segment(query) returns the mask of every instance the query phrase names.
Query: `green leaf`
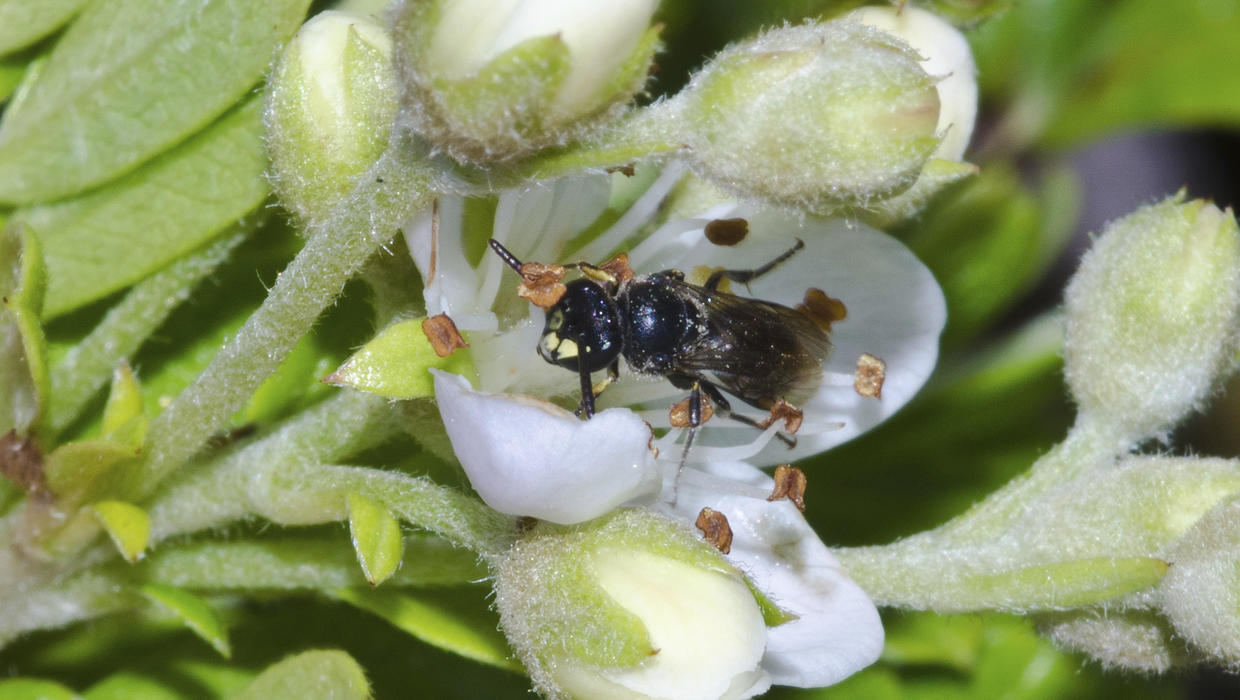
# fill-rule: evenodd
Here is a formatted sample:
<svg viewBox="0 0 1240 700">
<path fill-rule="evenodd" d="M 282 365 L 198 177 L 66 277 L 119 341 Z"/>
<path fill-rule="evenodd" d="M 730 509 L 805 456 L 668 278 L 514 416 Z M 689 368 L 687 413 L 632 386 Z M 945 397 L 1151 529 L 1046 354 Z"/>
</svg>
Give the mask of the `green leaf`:
<svg viewBox="0 0 1240 700">
<path fill-rule="evenodd" d="M 477 588 L 462 588 L 434 593 L 428 592 L 416 594 L 389 588 L 376 590 L 351 588 L 338 590 L 334 595 L 345 602 L 378 615 L 402 630 L 432 645 L 485 664 L 516 671 L 521 669 L 520 664 L 513 659 L 505 638 L 499 633 L 496 616 L 488 609 Z"/>
<path fill-rule="evenodd" d="M 0 680 L 0 698 L 7 700 L 74 700 L 81 697 L 72 690 L 54 681 L 31 678 L 12 678 Z"/>
<path fill-rule="evenodd" d="M 130 485 L 117 477 L 121 466 L 136 459 L 140 453 L 137 448 L 106 440 L 88 440 L 66 443 L 54 451 L 46 458 L 46 475 L 48 485 L 62 506 L 123 494 Z"/>
<path fill-rule="evenodd" d="M 246 94 L 267 70 L 278 47 L 293 34 L 303 18 L 310 0 L 276 0 L 258 3 L 235 3 L 224 0 L 136 0 L 91 3 L 61 38 L 21 108 L 6 111 L 0 129 L 0 201 L 25 204 L 70 196 L 123 174 L 205 126 Z"/>
<path fill-rule="evenodd" d="M 29 61 L 18 58 L 11 57 L 0 59 L 0 104 L 9 98 L 17 88 L 26 72 Z"/>
<path fill-rule="evenodd" d="M 313 650 L 286 658 L 266 669 L 243 690 L 233 696 L 232 700 L 271 700 L 279 698 L 331 698 L 335 700 L 363 699 L 371 697 L 364 671 L 346 652 L 335 650 Z"/>
<path fill-rule="evenodd" d="M 111 675 L 88 688 L 83 694 L 84 700 L 178 700 L 185 696 L 177 690 L 177 685 L 173 682 L 135 671 L 122 670 Z"/>
<path fill-rule="evenodd" d="M 262 202 L 268 192 L 264 177 L 266 162 L 262 141 L 261 100 L 255 96 L 193 138 L 115 183 L 77 198 L 19 211 L 13 217 L 32 223 L 41 238 L 48 269 L 48 288 L 45 315 L 51 318 L 130 285 L 204 245 Z"/>
<path fill-rule="evenodd" d="M 137 380 L 127 362 L 122 361 L 114 371 L 111 390 L 104 408 L 102 427 L 104 435 L 129 445 L 140 446 L 144 438 L 146 425 L 141 388 Z"/>
<path fill-rule="evenodd" d="M 895 231 L 931 269 L 942 286 L 949 310 L 943 343 L 949 347 L 972 338 L 1000 314 L 1013 306 L 1053 261 L 1064 240 L 1062 233 L 1044 224 L 1043 213 L 1047 207 L 1022 184 L 1018 174 L 1002 165 L 989 167 L 978 177 L 953 188 L 937 199 L 915 220 Z"/>
<path fill-rule="evenodd" d="M 351 538 L 359 562 L 366 578 L 373 585 L 377 585 L 391 576 L 401 564 L 402 544 L 399 522 L 382 505 L 357 493 L 349 493 L 346 498 Z"/>
<path fill-rule="evenodd" d="M 85 0 L 39 0 L 35 2 L 28 0 L 0 0 L 0 55 L 24 48 L 49 35 L 69 20 L 85 2 Z"/>
<path fill-rule="evenodd" d="M 117 363 L 132 359 L 146 340 L 193 291 L 199 288 L 202 280 L 216 270 L 249 231 L 222 236 L 203 250 L 187 256 L 136 284 L 87 334 L 58 343 L 53 339 L 50 349 L 63 351 L 51 372 L 51 391 L 46 422 L 50 431 L 58 435 L 77 419 L 82 411 L 114 372 Z M 200 303 L 209 304 L 209 300 L 199 298 Z M 233 296 L 231 305 L 239 306 Z"/>
<path fill-rule="evenodd" d="M 1240 72 L 1235 69 L 1239 57 L 1240 13 L 1233 3 L 1223 3 L 1228 9 L 1208 3 L 1169 3 L 1162 0 L 1130 0 L 1112 5 L 1104 20 L 1090 32 L 1088 45 L 1076 48 L 1084 64 L 1072 75 L 1060 106 L 1052 114 L 1043 140 L 1051 146 L 1071 146 L 1118 129 L 1145 128 L 1181 128 L 1197 126 L 1240 125 Z"/>
<path fill-rule="evenodd" d="M 150 522 L 146 512 L 141 508 L 128 502 L 111 500 L 94 503 L 91 507 L 97 518 L 103 526 L 124 558 L 132 564 L 141 558 L 148 544 L 150 532 Z"/>
<path fill-rule="evenodd" d="M 39 241 L 29 228 L 16 224 L 8 224 L 0 228 L 0 434 L 14 428 L 24 433 L 34 425 L 44 410 L 50 380 L 46 360 L 46 344 L 39 318 L 44 288 L 44 270 Z"/>
<path fill-rule="evenodd" d="M 1240 124 L 1240 75 L 1234 68 L 1240 49 L 1234 39 L 1240 32 L 1240 15 L 1230 0 L 1217 3 L 1170 3 L 1159 0 L 1126 0 L 1104 3 L 1069 0 L 1031 0 L 1015 3 L 1012 9 L 969 35 L 978 61 L 983 96 L 991 102 L 1007 100 L 1004 116 L 986 142 L 1011 152 L 1036 143 L 1065 149 L 1122 128 L 1169 128 Z"/>
<path fill-rule="evenodd" d="M 354 354 L 334 373 L 324 380 L 331 383 L 350 386 L 389 398 L 408 399 L 433 396 L 433 381 L 428 369 L 437 368 L 469 376 L 473 375 L 472 362 L 468 354 L 459 350 L 444 358 L 438 356 L 422 329 L 423 319 L 411 319 L 390 325 Z"/>
<path fill-rule="evenodd" d="M 193 632 L 208 643 L 224 657 L 229 657 L 231 653 L 227 630 L 213 608 L 202 599 L 184 590 L 171 586 L 152 583 L 142 586 L 141 591 L 147 599 L 160 605 L 177 617 Z"/>
</svg>

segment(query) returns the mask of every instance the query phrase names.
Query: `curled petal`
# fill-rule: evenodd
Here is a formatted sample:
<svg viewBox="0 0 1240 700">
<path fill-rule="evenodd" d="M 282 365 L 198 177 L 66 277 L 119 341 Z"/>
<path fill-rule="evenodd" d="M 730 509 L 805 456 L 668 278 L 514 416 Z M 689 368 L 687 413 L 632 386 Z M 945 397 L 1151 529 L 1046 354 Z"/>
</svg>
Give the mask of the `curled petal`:
<svg viewBox="0 0 1240 700">
<path fill-rule="evenodd" d="M 453 450 L 477 492 L 492 509 L 512 515 L 529 516 L 562 524 L 571 524 L 595 518 L 626 502 L 656 492 L 662 483 L 654 454 L 650 451 L 651 429 L 631 411 L 617 409 L 602 411 L 586 422 L 553 404 L 526 396 L 490 394 L 473 390 L 465 379 L 447 372 L 434 371 L 435 394 Z"/>
<path fill-rule="evenodd" d="M 685 470 L 674 511 L 679 517 L 691 517 L 706 506 L 726 515 L 734 536 L 728 558 L 749 576 L 757 588 L 798 619 L 768 629 L 767 646 L 762 665 L 775 684 L 802 687 L 820 687 L 834 684 L 875 662 L 883 649 L 884 635 L 877 609 L 865 592 L 851 580 L 790 500 L 766 501 L 774 483 L 769 476 L 742 462 L 710 464 L 710 473 Z"/>
</svg>

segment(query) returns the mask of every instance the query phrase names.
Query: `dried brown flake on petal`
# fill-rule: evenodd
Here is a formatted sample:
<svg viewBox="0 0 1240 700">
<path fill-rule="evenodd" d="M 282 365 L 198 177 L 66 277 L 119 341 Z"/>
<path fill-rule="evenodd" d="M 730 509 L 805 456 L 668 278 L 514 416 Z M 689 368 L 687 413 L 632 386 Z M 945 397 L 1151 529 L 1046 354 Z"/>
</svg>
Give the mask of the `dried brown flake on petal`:
<svg viewBox="0 0 1240 700">
<path fill-rule="evenodd" d="M 618 172 L 630 178 L 635 176 L 635 166 L 632 164 L 624 164 L 626 165 L 613 166 L 606 168 L 606 172 L 610 174 Z"/>
<path fill-rule="evenodd" d="M 10 430 L 0 438 L 0 474 L 30 494 L 42 494 L 47 492 L 42 456 L 40 451 L 32 439 L 18 436 L 16 430 Z"/>
<path fill-rule="evenodd" d="M 656 460 L 659 457 L 660 451 L 658 447 L 654 444 L 656 437 L 655 438 L 654 428 L 649 422 L 642 420 L 645 424 L 650 432 L 650 435 L 648 439 L 648 449 Z"/>
<path fill-rule="evenodd" d="M 801 511 L 805 510 L 804 496 L 807 486 L 807 479 L 803 471 L 788 464 L 784 464 L 776 467 L 773 477 L 775 484 L 772 493 L 767 500 L 774 501 L 787 498 Z"/>
<path fill-rule="evenodd" d="M 450 317 L 445 314 L 440 314 L 423 320 L 421 327 L 436 353 L 440 357 L 447 357 L 457 349 L 469 347 Z"/>
<path fill-rule="evenodd" d="M 857 394 L 869 398 L 881 399 L 881 391 L 885 378 L 886 362 L 871 354 L 865 352 L 858 358 L 854 381 L 854 388 Z"/>
<path fill-rule="evenodd" d="M 673 427 L 680 428 L 691 427 L 689 412 L 690 397 L 683 400 L 671 406 L 669 413 L 669 419 L 670 423 Z M 714 409 L 708 397 L 704 395 L 701 396 L 701 424 L 705 424 L 714 414 Z"/>
<path fill-rule="evenodd" d="M 708 507 L 703 507 L 695 522 L 695 526 L 701 531 L 706 541 L 715 547 L 723 554 L 729 554 L 733 538 L 732 530 L 725 515 Z"/>
<path fill-rule="evenodd" d="M 766 429 L 779 420 L 784 420 L 784 431 L 794 436 L 801 426 L 803 421 L 803 411 L 799 408 L 788 403 L 781 397 L 771 406 L 769 416 L 758 424 L 762 429 Z"/>
<path fill-rule="evenodd" d="M 811 288 L 805 292 L 802 303 L 794 307 L 824 330 L 830 331 L 832 324 L 845 319 L 847 315 L 846 305 L 840 300 L 829 296 L 821 289 Z"/>
<path fill-rule="evenodd" d="M 711 243 L 721 246 L 734 246 L 740 243 L 747 237 L 749 231 L 747 219 L 741 218 L 730 218 L 728 219 L 716 219 L 708 222 L 704 228 L 704 235 Z"/>
<path fill-rule="evenodd" d="M 635 276 L 635 273 L 629 265 L 629 258 L 627 253 L 622 252 L 600 265 L 599 268 L 613 277 L 616 283 L 621 283 L 631 279 Z"/>
<path fill-rule="evenodd" d="M 517 290 L 519 296 L 528 300 L 543 309 L 548 309 L 555 305 L 566 293 L 566 287 L 562 281 L 567 271 L 562 265 L 527 262 L 522 264 L 520 272 L 523 279 Z"/>
</svg>

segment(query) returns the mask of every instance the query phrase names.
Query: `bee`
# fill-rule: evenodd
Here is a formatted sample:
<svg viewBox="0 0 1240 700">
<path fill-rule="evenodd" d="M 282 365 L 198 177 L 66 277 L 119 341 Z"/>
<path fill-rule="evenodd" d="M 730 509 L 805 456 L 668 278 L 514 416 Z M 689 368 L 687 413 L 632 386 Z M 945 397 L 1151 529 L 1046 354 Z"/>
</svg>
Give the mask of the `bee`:
<svg viewBox="0 0 1240 700">
<path fill-rule="evenodd" d="M 805 313 L 777 303 L 738 296 L 718 290 L 723 279 L 744 285 L 775 268 L 805 246 L 799 238 L 793 247 L 761 267 L 750 270 L 715 270 L 701 286 L 687 282 L 682 271 L 670 269 L 647 275 L 633 275 L 624 262 L 622 275 L 609 264 L 572 263 L 563 267 L 581 269 L 583 276 L 567 283 L 562 296 L 547 308 L 545 326 L 536 351 L 548 362 L 579 373 L 581 397 L 577 413 L 588 418 L 594 414 L 596 397 L 618 377 L 621 356 L 636 374 L 665 377 L 674 387 L 689 390 L 687 423 L 690 430 L 684 446 L 685 456 L 703 419 L 703 393 L 713 402 L 715 413 L 763 430 L 767 425 L 733 411 L 724 391 L 756 409 L 771 410 L 780 401 L 796 404 L 812 395 L 821 382 L 823 367 L 833 348 L 826 331 Z M 509 267 L 522 274 L 523 263 L 493 238 L 489 245 Z M 606 370 L 606 378 L 596 386 L 592 380 L 593 373 Z M 796 445 L 793 437 L 778 432 L 778 437 L 790 447 Z"/>
</svg>

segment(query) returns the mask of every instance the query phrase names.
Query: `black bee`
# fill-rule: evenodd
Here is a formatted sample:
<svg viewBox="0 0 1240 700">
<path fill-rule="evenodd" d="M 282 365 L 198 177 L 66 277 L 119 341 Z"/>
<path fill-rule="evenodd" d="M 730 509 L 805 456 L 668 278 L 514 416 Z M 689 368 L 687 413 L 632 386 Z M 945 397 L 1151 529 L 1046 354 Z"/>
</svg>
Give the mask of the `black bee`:
<svg viewBox="0 0 1240 700">
<path fill-rule="evenodd" d="M 581 398 L 578 415 L 593 416 L 596 398 L 618 375 L 621 356 L 635 373 L 666 377 L 676 387 L 689 390 L 687 451 L 702 420 L 702 392 L 714 403 L 717 413 L 758 428 L 767 427 L 748 417 L 732 413 L 723 390 L 752 406 L 769 411 L 780 399 L 795 404 L 811 396 L 821 381 L 822 368 L 832 349 L 827 333 L 805 313 L 779 304 L 738 296 L 717 290 L 723 278 L 743 285 L 774 268 L 805 246 L 799 239 L 793 247 L 765 265 L 752 270 L 717 270 L 700 286 L 686 282 L 682 271 L 673 269 L 624 279 L 604 267 L 581 262 L 564 266 L 581 269 L 585 276 L 567 283 L 565 294 L 548 309 L 538 353 L 548 362 L 576 371 L 580 376 Z M 489 246 L 512 268 L 522 274 L 522 263 L 493 238 Z M 590 375 L 605 369 L 608 377 L 596 387 Z M 779 438 L 792 447 L 796 440 L 780 433 Z"/>
</svg>

